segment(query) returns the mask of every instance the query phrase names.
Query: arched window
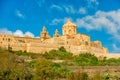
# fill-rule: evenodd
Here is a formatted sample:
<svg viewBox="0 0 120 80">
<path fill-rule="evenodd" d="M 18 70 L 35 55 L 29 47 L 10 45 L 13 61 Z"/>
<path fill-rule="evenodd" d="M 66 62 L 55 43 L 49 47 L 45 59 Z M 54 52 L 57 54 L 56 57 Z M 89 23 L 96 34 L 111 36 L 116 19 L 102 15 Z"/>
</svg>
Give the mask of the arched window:
<svg viewBox="0 0 120 80">
<path fill-rule="evenodd" d="M 88 43 L 89 42 L 85 41 L 85 45 L 88 45 Z"/>
<path fill-rule="evenodd" d="M 45 38 L 46 37 L 46 33 L 44 33 Z"/>
</svg>

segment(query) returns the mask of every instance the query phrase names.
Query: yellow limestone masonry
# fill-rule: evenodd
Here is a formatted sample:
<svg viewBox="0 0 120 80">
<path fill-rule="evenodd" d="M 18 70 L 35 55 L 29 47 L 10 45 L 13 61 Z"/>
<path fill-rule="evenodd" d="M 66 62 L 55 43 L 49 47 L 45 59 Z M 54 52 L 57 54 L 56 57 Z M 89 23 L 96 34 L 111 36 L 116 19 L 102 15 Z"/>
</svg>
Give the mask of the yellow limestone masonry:
<svg viewBox="0 0 120 80">
<path fill-rule="evenodd" d="M 59 31 L 56 29 L 54 36 L 51 38 L 48 33 L 45 26 L 43 28 L 42 32 L 40 34 L 40 38 L 33 38 L 28 36 L 22 37 L 17 37 L 15 36 L 2 33 L 0 35 L 0 47 L 8 49 L 9 46 L 10 48 L 11 46 L 12 50 L 16 51 L 20 50 L 30 52 L 39 53 L 43 54 L 42 53 L 49 51 L 53 49 L 57 50 L 59 47 L 63 46 L 67 51 L 71 52 L 75 55 L 77 55 L 83 52 L 89 52 L 96 55 L 104 54 L 108 54 L 108 49 L 103 47 L 100 41 L 96 41 L 92 42 L 90 40 L 90 36 L 85 34 L 78 34 L 77 32 L 77 28 L 76 24 L 72 23 L 70 19 L 68 19 L 68 21 L 63 25 L 62 30 L 62 35 L 59 35 Z"/>
</svg>

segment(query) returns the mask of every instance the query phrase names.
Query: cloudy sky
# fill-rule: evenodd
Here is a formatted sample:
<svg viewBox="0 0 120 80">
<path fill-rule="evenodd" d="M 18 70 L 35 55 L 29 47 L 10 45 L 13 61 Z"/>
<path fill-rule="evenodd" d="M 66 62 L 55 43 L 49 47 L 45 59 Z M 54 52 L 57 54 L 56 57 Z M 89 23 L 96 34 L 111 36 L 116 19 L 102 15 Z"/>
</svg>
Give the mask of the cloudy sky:
<svg viewBox="0 0 120 80">
<path fill-rule="evenodd" d="M 98 40 L 99 40 L 102 42 L 103 46 L 108 48 L 110 53 L 120 53 L 120 0 L 0 0 L 0 32 L 4 32 L 8 34 L 12 34 L 16 36 L 23 36 L 28 35 L 32 37 L 39 37 L 41 31 L 43 26 L 46 26 L 47 30 L 52 38 L 53 35 L 56 28 L 57 29 L 58 29 L 60 34 L 62 35 L 62 26 L 66 21 L 69 17 L 76 25 L 77 23 L 77 32 L 80 33 L 89 34 L 91 38 L 91 41 Z"/>
</svg>

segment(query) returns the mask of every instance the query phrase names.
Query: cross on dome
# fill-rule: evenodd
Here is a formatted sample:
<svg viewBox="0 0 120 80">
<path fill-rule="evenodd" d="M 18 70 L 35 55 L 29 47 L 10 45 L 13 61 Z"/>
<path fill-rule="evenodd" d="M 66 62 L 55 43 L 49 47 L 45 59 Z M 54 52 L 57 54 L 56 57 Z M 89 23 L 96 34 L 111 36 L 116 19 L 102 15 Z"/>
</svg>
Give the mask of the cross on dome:
<svg viewBox="0 0 120 80">
<path fill-rule="evenodd" d="M 71 20 L 70 17 L 67 21 L 67 23 L 71 23 Z"/>
</svg>

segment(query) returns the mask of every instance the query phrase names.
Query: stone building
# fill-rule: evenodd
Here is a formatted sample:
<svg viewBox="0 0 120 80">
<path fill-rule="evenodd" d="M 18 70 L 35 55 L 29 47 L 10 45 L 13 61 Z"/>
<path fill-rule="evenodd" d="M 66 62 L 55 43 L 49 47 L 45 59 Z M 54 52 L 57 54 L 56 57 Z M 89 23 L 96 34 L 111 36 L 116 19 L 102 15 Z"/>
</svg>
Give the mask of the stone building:
<svg viewBox="0 0 120 80">
<path fill-rule="evenodd" d="M 44 25 L 42 32 L 40 34 L 40 38 L 32 38 L 28 36 L 23 37 L 19 37 L 15 36 L 2 33 L 0 35 L 0 47 L 5 48 L 11 47 L 13 51 L 14 50 L 16 51 L 20 50 L 30 52 L 39 53 L 43 53 L 47 51 L 49 51 L 53 49 L 57 50 L 59 47 L 63 46 L 67 51 L 71 52 L 75 55 L 76 55 L 83 52 L 89 52 L 95 54 L 107 54 L 108 52 L 107 48 L 104 48 L 101 43 L 100 41 L 96 41 L 92 42 L 90 40 L 90 36 L 85 34 L 78 34 L 77 31 L 77 25 L 71 22 L 72 21 L 68 19 L 68 21 L 63 25 L 62 30 L 62 35 L 59 35 L 59 31 L 56 29 L 54 36 L 51 38 L 49 35 L 49 34 L 46 29 Z"/>
</svg>

